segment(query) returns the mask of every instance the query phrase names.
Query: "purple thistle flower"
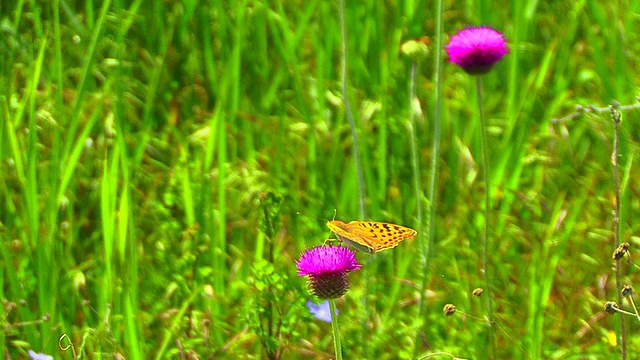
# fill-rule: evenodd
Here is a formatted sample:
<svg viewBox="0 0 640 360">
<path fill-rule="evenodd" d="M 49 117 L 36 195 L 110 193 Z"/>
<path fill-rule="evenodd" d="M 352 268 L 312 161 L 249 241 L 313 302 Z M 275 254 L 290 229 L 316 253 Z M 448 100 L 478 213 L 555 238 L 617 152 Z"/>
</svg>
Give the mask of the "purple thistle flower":
<svg viewBox="0 0 640 360">
<path fill-rule="evenodd" d="M 449 57 L 449 61 L 462 67 L 468 73 L 474 75 L 487 73 L 492 68 L 494 64 L 503 58 L 509 51 L 506 45 L 506 41 L 501 33 L 491 28 L 484 26 L 479 27 L 470 27 L 462 30 L 452 37 L 446 48 L 447 53 Z"/>
<path fill-rule="evenodd" d="M 355 257 L 355 252 L 345 247 L 339 246 L 318 246 L 304 251 L 296 263 L 299 276 L 309 276 L 309 286 L 312 293 L 323 299 L 330 299 L 337 298 L 345 294 L 350 285 L 348 275 L 349 272 L 359 269 L 362 265 L 358 263 Z"/>
<path fill-rule="evenodd" d="M 321 304 L 315 304 L 312 300 L 308 300 L 306 304 L 309 309 L 311 314 L 313 315 L 319 320 L 330 323 L 332 322 L 330 311 L 330 306 L 328 300 L 324 300 Z M 336 315 L 339 313 L 336 307 Z"/>
</svg>

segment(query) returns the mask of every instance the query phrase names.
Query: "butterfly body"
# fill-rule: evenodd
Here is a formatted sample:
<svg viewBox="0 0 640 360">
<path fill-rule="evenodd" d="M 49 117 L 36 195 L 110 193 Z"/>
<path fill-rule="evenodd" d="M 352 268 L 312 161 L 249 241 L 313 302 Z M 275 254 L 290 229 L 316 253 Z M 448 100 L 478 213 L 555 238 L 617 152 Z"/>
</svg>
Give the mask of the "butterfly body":
<svg viewBox="0 0 640 360">
<path fill-rule="evenodd" d="M 337 220 L 333 220 L 326 223 L 330 230 L 342 241 L 365 253 L 372 254 L 395 247 L 402 241 L 416 236 L 417 232 L 410 228 L 399 225 L 384 222 L 364 221 L 352 221 L 347 223 Z"/>
</svg>

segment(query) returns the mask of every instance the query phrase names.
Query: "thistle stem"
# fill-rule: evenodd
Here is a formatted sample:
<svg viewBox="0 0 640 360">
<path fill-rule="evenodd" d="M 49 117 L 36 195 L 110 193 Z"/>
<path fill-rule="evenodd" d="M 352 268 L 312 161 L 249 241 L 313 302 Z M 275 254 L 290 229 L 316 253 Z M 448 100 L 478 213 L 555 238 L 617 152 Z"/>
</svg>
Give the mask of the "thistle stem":
<svg viewBox="0 0 640 360">
<path fill-rule="evenodd" d="M 490 167 L 487 152 L 486 125 L 482 97 L 482 85 L 481 76 L 476 76 L 476 84 L 477 102 L 480 120 L 480 139 L 482 155 L 482 170 L 485 187 L 484 196 L 484 218 L 485 222 L 483 232 L 483 250 L 482 261 L 484 270 L 487 304 L 487 314 L 490 324 L 493 320 L 492 309 L 492 297 L 489 267 L 489 244 L 488 235 L 490 224 L 490 220 L 489 215 L 491 206 L 490 201 L 491 197 L 490 173 Z M 493 327 L 489 326 L 489 335 L 491 344 L 492 356 L 491 358 L 495 358 L 495 344 L 493 331 Z"/>
<path fill-rule="evenodd" d="M 335 299 L 330 299 L 329 302 L 330 307 L 331 319 L 333 331 L 334 343 L 334 347 L 336 356 L 336 360 L 342 360 L 342 356 L 340 336 L 338 321 L 338 317 L 336 313 Z"/>
</svg>

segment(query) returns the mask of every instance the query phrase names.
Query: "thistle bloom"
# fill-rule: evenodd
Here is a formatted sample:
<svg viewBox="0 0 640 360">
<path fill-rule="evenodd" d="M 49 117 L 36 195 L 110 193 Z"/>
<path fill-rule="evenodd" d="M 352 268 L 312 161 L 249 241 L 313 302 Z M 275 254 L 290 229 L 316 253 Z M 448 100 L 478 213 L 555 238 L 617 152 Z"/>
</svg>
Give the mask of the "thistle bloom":
<svg viewBox="0 0 640 360">
<path fill-rule="evenodd" d="M 319 320 L 330 323 L 332 322 L 330 311 L 330 306 L 328 300 L 324 300 L 321 304 L 315 304 L 313 301 L 309 300 L 306 304 L 309 309 L 311 314 L 313 315 Z M 338 310 L 336 308 L 336 315 L 338 314 Z"/>
<path fill-rule="evenodd" d="M 472 27 L 462 30 L 452 37 L 446 48 L 447 53 L 449 57 L 449 61 L 462 67 L 468 73 L 474 75 L 483 74 L 491 70 L 494 64 L 503 58 L 509 51 L 506 46 L 506 41 L 501 33 L 491 28 L 482 26 L 483 27 Z"/>
<path fill-rule="evenodd" d="M 299 276 L 309 276 L 309 284 L 310 292 L 323 299 L 332 299 L 342 297 L 347 291 L 350 284 L 348 274 L 350 272 L 359 269 L 362 265 L 357 262 L 355 256 L 355 252 L 345 247 L 339 246 L 317 246 L 302 253 L 299 260 L 296 263 Z"/>
</svg>

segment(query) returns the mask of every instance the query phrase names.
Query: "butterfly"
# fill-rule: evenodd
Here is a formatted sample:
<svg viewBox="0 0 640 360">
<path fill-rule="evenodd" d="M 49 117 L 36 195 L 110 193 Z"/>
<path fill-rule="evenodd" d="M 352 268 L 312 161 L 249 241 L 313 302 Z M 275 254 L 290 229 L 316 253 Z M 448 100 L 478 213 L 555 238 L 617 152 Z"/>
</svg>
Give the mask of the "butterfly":
<svg viewBox="0 0 640 360">
<path fill-rule="evenodd" d="M 365 253 L 372 254 L 391 248 L 395 247 L 402 241 L 416 236 L 418 232 L 410 228 L 399 225 L 389 223 L 369 221 L 352 221 L 347 223 L 337 220 L 327 221 L 327 225 L 332 232 L 336 234 L 341 241 L 348 244 Z"/>
</svg>

